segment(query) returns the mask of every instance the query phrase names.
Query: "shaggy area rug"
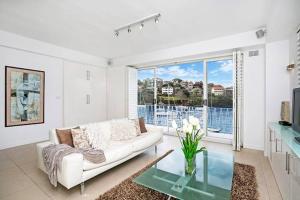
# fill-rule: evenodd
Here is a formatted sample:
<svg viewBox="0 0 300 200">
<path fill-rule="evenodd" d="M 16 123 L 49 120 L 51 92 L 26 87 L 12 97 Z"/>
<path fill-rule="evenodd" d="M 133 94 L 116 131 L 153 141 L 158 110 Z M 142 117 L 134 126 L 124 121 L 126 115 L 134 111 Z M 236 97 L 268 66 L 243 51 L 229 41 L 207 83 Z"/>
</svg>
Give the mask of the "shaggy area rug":
<svg viewBox="0 0 300 200">
<path fill-rule="evenodd" d="M 103 194 L 99 196 L 97 200 L 167 200 L 168 196 L 159 192 L 153 190 L 137 184 L 133 182 L 133 179 L 138 176 L 157 162 L 173 151 L 171 150 L 136 173 L 123 181 L 122 182 Z M 252 166 L 238 163 L 234 163 L 234 171 L 232 189 L 232 200 L 258 200 L 258 195 L 256 179 L 255 172 L 255 168 Z"/>
</svg>

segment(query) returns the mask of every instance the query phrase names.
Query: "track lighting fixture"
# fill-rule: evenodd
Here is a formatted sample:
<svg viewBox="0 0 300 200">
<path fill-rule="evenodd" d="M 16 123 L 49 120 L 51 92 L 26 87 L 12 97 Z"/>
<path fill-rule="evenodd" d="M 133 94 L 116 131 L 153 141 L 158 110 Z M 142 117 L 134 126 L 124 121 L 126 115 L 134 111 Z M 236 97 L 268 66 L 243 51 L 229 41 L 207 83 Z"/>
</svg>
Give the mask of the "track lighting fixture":
<svg viewBox="0 0 300 200">
<path fill-rule="evenodd" d="M 132 27 L 140 26 L 139 27 L 140 30 L 144 28 L 146 22 L 154 20 L 155 23 L 157 23 L 159 22 L 159 18 L 161 17 L 160 13 L 156 13 L 158 14 L 154 14 L 143 18 L 132 23 L 127 24 L 118 28 L 114 30 L 114 36 L 117 37 L 118 37 L 120 32 L 124 30 L 127 30 L 128 33 L 131 33 L 132 29 Z"/>
</svg>

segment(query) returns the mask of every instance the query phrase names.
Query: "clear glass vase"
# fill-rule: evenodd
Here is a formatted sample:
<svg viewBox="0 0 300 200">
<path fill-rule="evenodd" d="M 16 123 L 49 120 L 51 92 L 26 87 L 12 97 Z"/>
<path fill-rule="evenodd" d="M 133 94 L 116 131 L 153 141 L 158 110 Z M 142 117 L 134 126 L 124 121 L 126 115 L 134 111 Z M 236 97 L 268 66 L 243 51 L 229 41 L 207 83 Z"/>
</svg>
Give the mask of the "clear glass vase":
<svg viewBox="0 0 300 200">
<path fill-rule="evenodd" d="M 196 155 L 195 155 L 191 158 L 185 158 L 185 173 L 188 175 L 193 175 L 196 169 Z"/>
</svg>

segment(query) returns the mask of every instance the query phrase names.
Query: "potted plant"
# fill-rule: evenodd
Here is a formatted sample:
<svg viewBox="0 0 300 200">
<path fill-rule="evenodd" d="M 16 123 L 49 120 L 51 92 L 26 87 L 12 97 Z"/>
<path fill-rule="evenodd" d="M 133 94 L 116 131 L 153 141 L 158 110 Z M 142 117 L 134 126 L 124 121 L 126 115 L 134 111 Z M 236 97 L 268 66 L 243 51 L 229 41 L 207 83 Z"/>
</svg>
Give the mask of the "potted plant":
<svg viewBox="0 0 300 200">
<path fill-rule="evenodd" d="M 185 171 L 188 175 L 192 175 L 195 171 L 196 167 L 196 154 L 200 152 L 204 151 L 207 149 L 204 147 L 198 148 L 200 142 L 204 134 L 202 130 L 201 132 L 200 125 L 200 123 L 198 119 L 190 115 L 189 120 L 185 119 L 183 121 L 183 127 L 179 129 L 174 119 L 172 123 L 173 128 L 175 128 L 180 141 L 182 147 L 181 148 L 183 152 L 185 159 Z"/>
</svg>

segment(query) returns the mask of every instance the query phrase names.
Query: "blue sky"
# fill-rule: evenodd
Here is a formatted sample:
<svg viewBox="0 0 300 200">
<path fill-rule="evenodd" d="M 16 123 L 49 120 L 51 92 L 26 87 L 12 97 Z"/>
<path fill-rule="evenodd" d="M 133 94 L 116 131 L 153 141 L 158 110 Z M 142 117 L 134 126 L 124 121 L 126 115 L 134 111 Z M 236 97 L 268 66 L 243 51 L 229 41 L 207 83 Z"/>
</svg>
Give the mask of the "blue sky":
<svg viewBox="0 0 300 200">
<path fill-rule="evenodd" d="M 183 80 L 194 81 L 203 81 L 203 62 L 190 62 L 192 63 L 187 63 L 172 65 L 167 65 L 163 67 L 159 67 L 157 70 L 157 77 L 166 80 L 171 80 L 175 78 L 179 78 Z M 232 85 L 232 60 L 223 60 L 219 61 L 211 61 L 207 63 L 208 75 L 208 82 L 211 83 L 220 84 L 227 87 Z M 140 70 L 138 73 L 138 79 L 142 80 L 148 78 L 153 78 L 154 70 Z"/>
</svg>

